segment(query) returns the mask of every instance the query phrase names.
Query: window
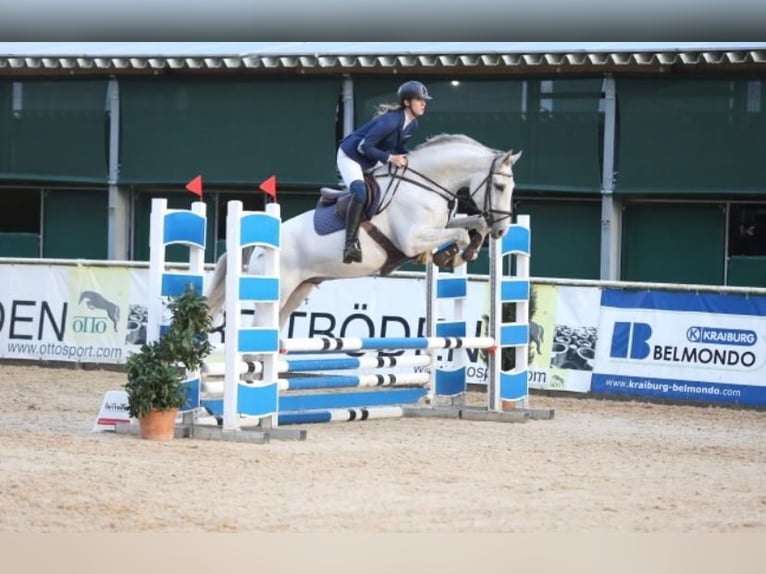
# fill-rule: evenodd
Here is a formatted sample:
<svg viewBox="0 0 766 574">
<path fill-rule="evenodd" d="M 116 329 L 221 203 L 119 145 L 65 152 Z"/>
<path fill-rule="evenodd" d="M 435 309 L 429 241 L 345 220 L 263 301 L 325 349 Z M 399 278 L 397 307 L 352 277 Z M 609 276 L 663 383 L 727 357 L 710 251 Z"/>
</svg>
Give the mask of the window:
<svg viewBox="0 0 766 574">
<path fill-rule="evenodd" d="M 0 233 L 31 233 L 40 234 L 41 206 L 41 194 L 39 189 L 0 189 L 0 200 L 3 206 L 0 210 Z"/>
<path fill-rule="evenodd" d="M 732 204 L 730 209 L 729 228 L 729 256 L 761 256 L 766 255 L 766 204 Z"/>
</svg>

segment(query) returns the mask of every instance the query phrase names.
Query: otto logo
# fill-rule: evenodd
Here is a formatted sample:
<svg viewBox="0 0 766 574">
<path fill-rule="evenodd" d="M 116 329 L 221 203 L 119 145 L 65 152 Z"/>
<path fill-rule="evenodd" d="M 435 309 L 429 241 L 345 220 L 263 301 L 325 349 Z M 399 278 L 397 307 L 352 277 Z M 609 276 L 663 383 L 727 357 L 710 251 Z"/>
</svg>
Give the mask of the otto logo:
<svg viewBox="0 0 766 574">
<path fill-rule="evenodd" d="M 757 341 L 757 334 L 751 330 L 714 328 L 710 327 L 692 326 L 687 330 L 686 334 L 688 342 L 697 343 L 748 346 L 753 346 Z"/>
<path fill-rule="evenodd" d="M 648 341 L 652 334 L 652 330 L 650 325 L 645 323 L 615 322 L 611 343 L 610 357 L 621 358 L 640 359 L 644 359 L 649 356 L 651 351 Z"/>
<path fill-rule="evenodd" d="M 92 333 L 101 334 L 106 332 L 107 328 L 107 319 L 89 316 L 74 316 L 72 322 L 72 328 L 75 332 L 82 333 Z"/>
</svg>

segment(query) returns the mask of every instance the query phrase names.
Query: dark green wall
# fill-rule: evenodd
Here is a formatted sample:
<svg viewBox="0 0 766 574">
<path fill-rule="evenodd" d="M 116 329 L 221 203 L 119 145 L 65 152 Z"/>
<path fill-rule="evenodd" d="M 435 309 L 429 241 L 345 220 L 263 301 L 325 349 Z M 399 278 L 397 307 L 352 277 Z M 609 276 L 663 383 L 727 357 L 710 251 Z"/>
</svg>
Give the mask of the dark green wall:
<svg viewBox="0 0 766 574">
<path fill-rule="evenodd" d="M 224 199 L 241 196 L 257 208 L 263 204 L 257 183 L 276 174 L 284 219 L 314 207 L 320 185 L 336 185 L 335 159 L 342 77 L 119 77 L 121 105 L 120 183 L 136 190 L 133 237 L 136 260 L 147 260 L 149 197 L 162 192 L 180 207 L 193 201 L 182 185 L 202 173 L 211 220 L 208 262 L 222 252 Z M 764 285 L 766 273 L 759 258 L 724 258 L 724 217 L 718 205 L 640 203 L 640 199 L 659 194 L 719 201 L 766 193 L 766 163 L 763 159 L 763 135 L 766 131 L 766 88 L 763 75 L 617 76 L 618 130 L 615 192 L 627 200 L 622 242 L 624 279 L 722 284 L 725 264 L 730 284 Z M 441 132 L 465 133 L 492 147 L 525 152 L 515 169 L 517 212 L 532 215 L 533 276 L 599 278 L 601 155 L 603 119 L 599 112 L 602 77 L 459 77 L 423 78 L 433 96 L 412 145 Z M 104 258 L 107 251 L 107 191 L 80 189 L 106 183 L 109 151 L 108 79 L 0 80 L 0 178 L 14 194 L 15 215 L 0 226 L 0 253 L 10 256 L 27 256 L 40 251 L 36 238 L 43 237 L 42 254 L 46 257 Z M 385 78 L 354 76 L 356 125 L 370 119 L 377 104 L 394 101 L 396 88 L 409 77 L 394 75 Z M 35 203 L 45 216 L 21 217 L 19 193 L 39 194 L 47 189 L 42 207 Z M 486 272 L 485 252 L 468 272 Z M 170 249 L 169 259 L 184 259 L 179 247 Z"/>
<path fill-rule="evenodd" d="M 0 80 L 0 172 L 0 180 L 24 180 L 93 183 L 106 183 L 108 174 L 108 152 L 107 148 L 108 116 L 106 108 L 107 80 L 17 80 Z"/>
<path fill-rule="evenodd" d="M 43 228 L 43 258 L 67 258 L 106 259 L 108 252 L 108 194 L 105 189 L 80 191 L 74 190 L 58 190 L 46 192 L 44 196 L 44 210 L 46 215 Z"/>
<path fill-rule="evenodd" d="M 40 256 L 39 248 L 40 238 L 39 234 L 29 233 L 0 233 L 0 257 L 21 257 L 36 258 Z"/>
<path fill-rule="evenodd" d="M 516 214 L 526 214 L 530 216 L 531 240 L 530 274 L 535 277 L 562 277 L 582 279 L 600 279 L 600 231 L 601 205 L 598 199 L 586 199 L 575 201 L 556 201 L 525 199 L 519 199 L 515 208 Z"/>
<path fill-rule="evenodd" d="M 722 205 L 710 204 L 645 203 L 627 203 L 624 212 L 622 248 L 622 280 L 629 281 L 705 284 L 719 285 L 723 284 L 725 228 L 725 211 Z"/>
<path fill-rule="evenodd" d="M 121 166 L 120 181 L 124 183 L 185 183 L 199 173 L 209 183 L 255 185 L 275 174 L 282 185 L 306 185 L 335 182 L 335 146 L 336 116 L 341 84 L 338 78 L 240 79 L 126 79 L 120 81 L 121 109 Z"/>
<path fill-rule="evenodd" d="M 618 169 L 615 191 L 619 193 L 727 194 L 744 193 L 764 193 L 766 189 L 766 163 L 764 159 L 766 124 L 766 91 L 763 76 L 754 78 L 738 77 L 617 78 L 616 83 L 618 98 L 620 131 Z"/>
<path fill-rule="evenodd" d="M 727 285 L 736 286 L 745 286 L 766 288 L 766 256 L 734 256 L 729 259 L 727 273 Z"/>
<path fill-rule="evenodd" d="M 420 122 L 420 129 L 413 138 L 412 147 L 431 136 L 443 133 L 464 133 L 490 147 L 505 150 L 523 150 L 524 156 L 514 170 L 518 189 L 569 192 L 598 192 L 601 186 L 599 154 L 602 140 L 598 110 L 603 79 L 597 78 L 540 80 L 540 78 L 498 80 L 463 79 L 456 87 L 450 80 L 430 79 L 425 82 L 433 98 Z M 396 88 L 408 78 L 355 79 L 355 124 L 361 125 L 372 117 L 378 104 L 396 102 Z"/>
</svg>

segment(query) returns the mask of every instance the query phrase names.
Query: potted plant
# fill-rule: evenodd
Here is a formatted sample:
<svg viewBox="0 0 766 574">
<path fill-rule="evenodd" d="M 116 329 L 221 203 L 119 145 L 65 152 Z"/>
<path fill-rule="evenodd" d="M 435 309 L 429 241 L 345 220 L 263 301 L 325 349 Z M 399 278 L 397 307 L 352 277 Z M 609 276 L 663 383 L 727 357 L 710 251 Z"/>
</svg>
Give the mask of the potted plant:
<svg viewBox="0 0 766 574">
<path fill-rule="evenodd" d="M 208 312 L 207 299 L 190 284 L 182 295 L 171 300 L 168 306 L 172 316 L 170 327 L 160 339 L 143 345 L 139 351 L 128 358 L 126 362 L 127 383 L 123 386 L 127 393 L 128 415 L 139 420 L 139 435 L 143 438 L 155 440 L 171 440 L 175 431 L 175 421 L 178 411 L 186 403 L 186 392 L 184 384 L 187 372 L 197 370 L 212 349 L 209 339 L 212 323 Z"/>
</svg>

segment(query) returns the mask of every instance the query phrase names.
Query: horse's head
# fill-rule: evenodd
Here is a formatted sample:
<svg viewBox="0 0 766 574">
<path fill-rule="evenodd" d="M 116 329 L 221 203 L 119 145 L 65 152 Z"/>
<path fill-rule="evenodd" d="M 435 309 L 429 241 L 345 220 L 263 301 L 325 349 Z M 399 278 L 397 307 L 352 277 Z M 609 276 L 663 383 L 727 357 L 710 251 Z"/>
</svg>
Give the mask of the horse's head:
<svg viewBox="0 0 766 574">
<path fill-rule="evenodd" d="M 515 184 L 513 172 L 513 166 L 522 155 L 521 151 L 514 154 L 513 149 L 506 152 L 501 152 L 494 155 L 486 172 L 478 172 L 473 176 L 470 187 L 471 195 L 477 209 L 484 217 L 493 239 L 500 238 L 510 226 L 512 213 L 512 197 Z"/>
<path fill-rule="evenodd" d="M 433 137 L 416 147 L 409 156 L 409 163 L 406 169 L 392 175 L 390 169 L 380 175 L 390 178 L 389 189 L 393 189 L 389 201 L 397 204 L 402 219 L 418 218 L 419 224 L 425 226 L 443 225 L 445 212 L 449 217 L 457 199 L 460 213 L 481 214 L 484 225 L 480 232 L 483 238 L 488 232 L 495 238 L 501 237 L 510 226 L 512 213 L 512 197 L 514 189 L 513 167 L 522 154 L 511 151 L 505 152 L 490 148 L 465 135 L 457 134 L 443 134 Z M 420 243 L 417 248 L 410 246 L 409 251 L 426 252 Z M 404 238 L 409 228 L 397 234 Z M 470 201 L 463 195 L 467 191 Z M 440 236 L 446 242 L 447 238 Z"/>
</svg>

